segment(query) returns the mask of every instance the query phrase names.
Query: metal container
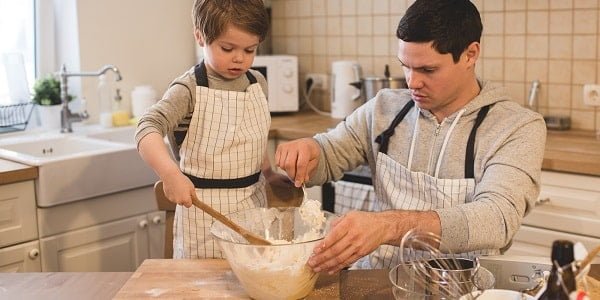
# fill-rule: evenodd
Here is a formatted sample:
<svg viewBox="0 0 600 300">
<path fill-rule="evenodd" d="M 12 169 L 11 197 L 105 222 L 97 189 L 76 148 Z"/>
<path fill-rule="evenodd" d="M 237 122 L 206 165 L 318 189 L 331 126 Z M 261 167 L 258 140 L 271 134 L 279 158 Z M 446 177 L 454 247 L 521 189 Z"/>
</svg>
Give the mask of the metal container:
<svg viewBox="0 0 600 300">
<path fill-rule="evenodd" d="M 406 80 L 402 77 L 394 77 L 390 76 L 389 67 L 388 65 L 385 65 L 384 77 L 376 76 L 369 76 L 361 78 L 359 82 L 354 82 L 350 84 L 354 86 L 361 90 L 362 96 L 365 102 L 371 99 L 376 95 L 379 90 L 386 88 L 398 89 L 401 88 L 407 88 Z"/>
<path fill-rule="evenodd" d="M 372 76 L 370 77 L 365 77 L 361 79 L 363 89 L 364 96 L 366 100 L 370 100 L 376 95 L 379 90 L 386 88 L 398 89 L 402 88 L 406 88 L 406 83 L 405 78 L 399 77 L 382 77 Z"/>
</svg>

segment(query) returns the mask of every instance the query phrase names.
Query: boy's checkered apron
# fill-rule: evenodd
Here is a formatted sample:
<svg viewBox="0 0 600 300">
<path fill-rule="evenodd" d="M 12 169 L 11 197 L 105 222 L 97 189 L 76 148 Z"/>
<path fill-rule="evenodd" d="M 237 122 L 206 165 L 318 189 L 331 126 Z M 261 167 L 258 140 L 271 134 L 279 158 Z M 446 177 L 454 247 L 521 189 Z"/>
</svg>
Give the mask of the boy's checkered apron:
<svg viewBox="0 0 600 300">
<path fill-rule="evenodd" d="M 195 107 L 189 126 L 189 130 L 181 146 L 180 153 L 180 167 L 184 173 L 200 178 L 215 179 L 235 179 L 249 176 L 260 171 L 266 150 L 269 129 L 271 120 L 267 101 L 259 84 L 254 80 L 245 92 L 240 92 L 210 89 L 206 86 L 197 86 Z M 177 205 L 174 224 L 174 258 L 222 258 L 221 252 L 209 232 L 213 218 L 194 206 L 187 208 Z M 257 182 L 244 188 L 209 188 L 195 189 L 198 198 L 220 212 L 226 214 L 249 208 L 266 206 L 265 179 L 261 174 Z"/>
</svg>

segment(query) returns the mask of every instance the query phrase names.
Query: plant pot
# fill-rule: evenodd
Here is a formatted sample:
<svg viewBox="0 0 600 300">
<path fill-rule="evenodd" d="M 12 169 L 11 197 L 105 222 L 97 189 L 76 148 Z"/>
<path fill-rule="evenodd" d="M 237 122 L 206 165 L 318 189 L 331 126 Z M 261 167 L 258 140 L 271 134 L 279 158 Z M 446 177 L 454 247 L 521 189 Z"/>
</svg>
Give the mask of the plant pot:
<svg viewBox="0 0 600 300">
<path fill-rule="evenodd" d="M 61 111 L 62 105 L 36 105 L 39 113 L 40 119 L 40 127 L 48 129 L 61 129 Z"/>
</svg>

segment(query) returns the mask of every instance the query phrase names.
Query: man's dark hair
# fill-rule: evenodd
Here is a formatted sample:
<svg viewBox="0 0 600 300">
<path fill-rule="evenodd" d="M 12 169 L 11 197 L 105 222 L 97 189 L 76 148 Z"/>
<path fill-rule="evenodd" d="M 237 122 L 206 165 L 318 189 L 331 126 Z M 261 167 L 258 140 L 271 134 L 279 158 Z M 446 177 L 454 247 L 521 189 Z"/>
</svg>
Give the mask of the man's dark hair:
<svg viewBox="0 0 600 300">
<path fill-rule="evenodd" d="M 468 0 L 417 0 L 407 9 L 406 13 L 401 19 L 397 29 L 396 36 L 404 42 L 433 42 L 433 48 L 441 54 L 451 53 L 455 63 L 459 61 L 461 53 L 473 42 L 480 42 L 482 30 L 482 24 L 479 12 L 475 6 Z"/>
</svg>

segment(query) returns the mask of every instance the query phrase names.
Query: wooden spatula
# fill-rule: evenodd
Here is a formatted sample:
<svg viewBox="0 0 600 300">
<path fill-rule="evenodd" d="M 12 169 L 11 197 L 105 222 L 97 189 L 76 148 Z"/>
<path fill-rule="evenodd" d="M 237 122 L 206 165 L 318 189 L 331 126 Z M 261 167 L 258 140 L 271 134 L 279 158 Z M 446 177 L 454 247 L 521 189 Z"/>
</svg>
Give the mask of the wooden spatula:
<svg viewBox="0 0 600 300">
<path fill-rule="evenodd" d="M 238 233 L 247 240 L 250 244 L 257 245 L 271 245 L 271 243 L 263 238 L 247 230 L 235 223 L 219 212 L 208 205 L 204 203 L 198 199 L 196 194 L 192 192 L 192 201 L 193 205 L 204 211 L 218 221 L 222 223 L 233 230 Z M 155 189 L 156 191 L 160 191 L 164 194 L 163 188 L 162 181 L 156 182 Z"/>
</svg>

